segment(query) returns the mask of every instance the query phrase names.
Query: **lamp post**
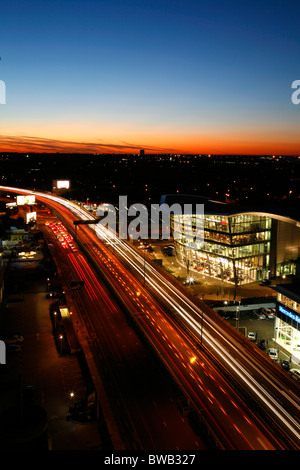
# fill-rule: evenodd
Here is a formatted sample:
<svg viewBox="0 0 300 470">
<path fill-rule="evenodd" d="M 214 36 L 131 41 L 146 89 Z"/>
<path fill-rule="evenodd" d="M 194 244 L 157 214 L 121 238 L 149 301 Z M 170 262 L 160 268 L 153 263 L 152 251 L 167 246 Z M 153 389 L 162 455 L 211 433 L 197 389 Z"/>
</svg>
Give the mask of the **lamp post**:
<svg viewBox="0 0 300 470">
<path fill-rule="evenodd" d="M 240 313 L 240 302 L 242 301 L 239 301 L 236 312 L 236 328 L 239 329 L 239 325 Z"/>
<path fill-rule="evenodd" d="M 69 394 L 70 401 L 68 402 L 70 403 L 69 406 L 70 411 L 71 411 L 73 403 L 73 399 L 75 396 L 75 394 L 72 390 Z"/>
<path fill-rule="evenodd" d="M 60 355 L 62 355 L 62 347 L 63 335 L 61 335 L 59 336 L 60 342 Z"/>
</svg>

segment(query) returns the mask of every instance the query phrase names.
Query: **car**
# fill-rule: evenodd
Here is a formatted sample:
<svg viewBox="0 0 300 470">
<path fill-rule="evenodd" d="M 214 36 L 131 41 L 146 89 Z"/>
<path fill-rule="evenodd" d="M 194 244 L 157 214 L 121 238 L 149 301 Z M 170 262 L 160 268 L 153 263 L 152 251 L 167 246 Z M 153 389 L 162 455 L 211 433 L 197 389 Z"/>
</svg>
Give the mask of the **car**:
<svg viewBox="0 0 300 470">
<path fill-rule="evenodd" d="M 300 380 L 300 369 L 298 369 L 292 368 L 294 369 L 290 369 L 289 372 L 291 374 L 292 378 L 293 378 L 298 381 Z"/>
<path fill-rule="evenodd" d="M 48 299 L 55 298 L 61 298 L 62 296 L 63 295 L 57 292 L 50 292 L 46 294 L 46 298 Z"/>
<path fill-rule="evenodd" d="M 263 307 L 262 312 L 267 318 L 268 316 L 268 315 L 272 314 L 272 310 L 269 308 L 264 308 Z"/>
<path fill-rule="evenodd" d="M 174 249 L 174 248 L 169 247 L 165 247 L 163 250 L 165 254 L 169 254 L 169 253 L 173 254 L 175 250 Z"/>
<path fill-rule="evenodd" d="M 21 346 L 18 344 L 8 344 L 6 348 L 8 352 L 17 352 L 21 351 Z"/>
<path fill-rule="evenodd" d="M 265 314 L 262 312 L 258 314 L 258 319 L 262 319 L 262 320 L 267 318 Z"/>
<path fill-rule="evenodd" d="M 271 284 L 271 281 L 269 279 L 265 279 L 265 280 L 259 282 L 259 285 L 263 286 L 267 286 Z"/>
<path fill-rule="evenodd" d="M 7 344 L 13 344 L 23 342 L 23 336 L 17 335 L 13 335 L 9 337 L 4 339 L 4 342 Z"/>
<path fill-rule="evenodd" d="M 230 318 L 230 314 L 229 316 L 228 312 L 225 311 L 221 309 L 222 310 L 218 310 L 217 312 L 221 317 L 225 319 L 229 319 Z"/>
<path fill-rule="evenodd" d="M 267 348 L 266 340 L 265 339 L 261 339 L 260 341 L 259 339 L 258 346 L 261 350 L 266 350 Z"/>
<path fill-rule="evenodd" d="M 228 320 L 228 319 L 232 318 L 230 316 L 230 313 L 228 312 L 224 312 L 224 314 L 222 315 L 224 319 Z"/>
<path fill-rule="evenodd" d="M 266 315 L 263 313 L 261 309 L 257 310 L 255 310 L 253 311 L 254 315 L 255 315 L 260 319 L 266 319 Z"/>
<path fill-rule="evenodd" d="M 273 360 L 277 360 L 278 358 L 278 354 L 277 349 L 273 348 L 270 348 L 268 351 L 268 353 L 269 357 Z"/>
<path fill-rule="evenodd" d="M 163 248 L 163 249 L 166 253 L 166 251 L 169 252 L 174 252 L 175 250 L 174 246 L 170 245 Z"/>
<path fill-rule="evenodd" d="M 221 317 L 227 320 L 230 319 L 230 315 L 229 312 L 225 312 L 227 311 L 220 313 L 222 311 L 220 311 L 218 312 Z"/>
<path fill-rule="evenodd" d="M 289 371 L 290 367 L 290 365 L 289 361 L 285 360 L 283 360 L 281 361 L 281 365 L 285 370 Z"/>
<path fill-rule="evenodd" d="M 248 332 L 248 339 L 252 340 L 250 341 L 255 341 L 256 339 L 256 333 L 254 332 Z"/>
</svg>

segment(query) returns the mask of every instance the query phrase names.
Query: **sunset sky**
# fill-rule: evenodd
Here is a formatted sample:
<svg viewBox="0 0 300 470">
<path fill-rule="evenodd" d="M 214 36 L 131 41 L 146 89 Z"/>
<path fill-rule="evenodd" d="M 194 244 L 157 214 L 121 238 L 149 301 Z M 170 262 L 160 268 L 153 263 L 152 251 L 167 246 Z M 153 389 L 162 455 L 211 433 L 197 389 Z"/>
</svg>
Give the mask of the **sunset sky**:
<svg viewBox="0 0 300 470">
<path fill-rule="evenodd" d="M 288 0 L 218 0 L 209 2 L 201 0 L 96 0 L 74 1 L 1 0 L 0 13 L 1 20 L 0 39 L 0 79 L 6 84 L 6 104 L 0 104 L 0 151 L 137 152 L 140 148 L 148 152 L 166 153 L 300 154 L 300 106 L 292 103 L 292 82 L 300 79 L 300 2 Z"/>
</svg>

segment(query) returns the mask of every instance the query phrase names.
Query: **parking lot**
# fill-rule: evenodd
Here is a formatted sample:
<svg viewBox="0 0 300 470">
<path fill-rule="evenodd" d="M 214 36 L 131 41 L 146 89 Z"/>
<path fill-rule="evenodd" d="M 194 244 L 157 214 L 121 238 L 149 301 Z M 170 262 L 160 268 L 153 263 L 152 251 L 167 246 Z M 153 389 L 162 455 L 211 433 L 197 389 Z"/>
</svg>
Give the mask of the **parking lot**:
<svg viewBox="0 0 300 470">
<path fill-rule="evenodd" d="M 238 329 L 248 340 L 258 345 L 261 340 L 265 340 L 266 346 L 266 355 L 269 349 L 275 349 L 278 356 L 276 361 L 279 365 L 284 361 L 288 361 L 290 368 L 300 369 L 298 364 L 292 362 L 290 353 L 280 345 L 274 341 L 274 336 L 275 319 L 265 317 L 264 319 L 257 314 L 256 314 L 251 309 L 246 311 L 241 311 L 238 316 L 234 313 L 227 320 L 233 327 Z M 254 333 L 255 337 L 254 340 L 248 338 L 249 333 Z"/>
</svg>

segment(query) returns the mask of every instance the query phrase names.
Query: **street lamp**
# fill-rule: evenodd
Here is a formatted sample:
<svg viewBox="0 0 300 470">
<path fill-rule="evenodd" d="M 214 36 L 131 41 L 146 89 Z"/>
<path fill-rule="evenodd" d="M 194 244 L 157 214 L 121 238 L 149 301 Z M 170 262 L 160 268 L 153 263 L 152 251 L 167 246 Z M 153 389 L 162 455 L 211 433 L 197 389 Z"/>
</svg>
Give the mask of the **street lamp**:
<svg viewBox="0 0 300 470">
<path fill-rule="evenodd" d="M 61 335 L 59 336 L 60 342 L 60 353 L 62 356 L 62 345 L 63 335 Z"/>
<path fill-rule="evenodd" d="M 237 306 L 236 313 L 236 328 L 239 329 L 239 325 L 240 313 L 240 305 L 241 301 L 240 300 Z"/>
</svg>

